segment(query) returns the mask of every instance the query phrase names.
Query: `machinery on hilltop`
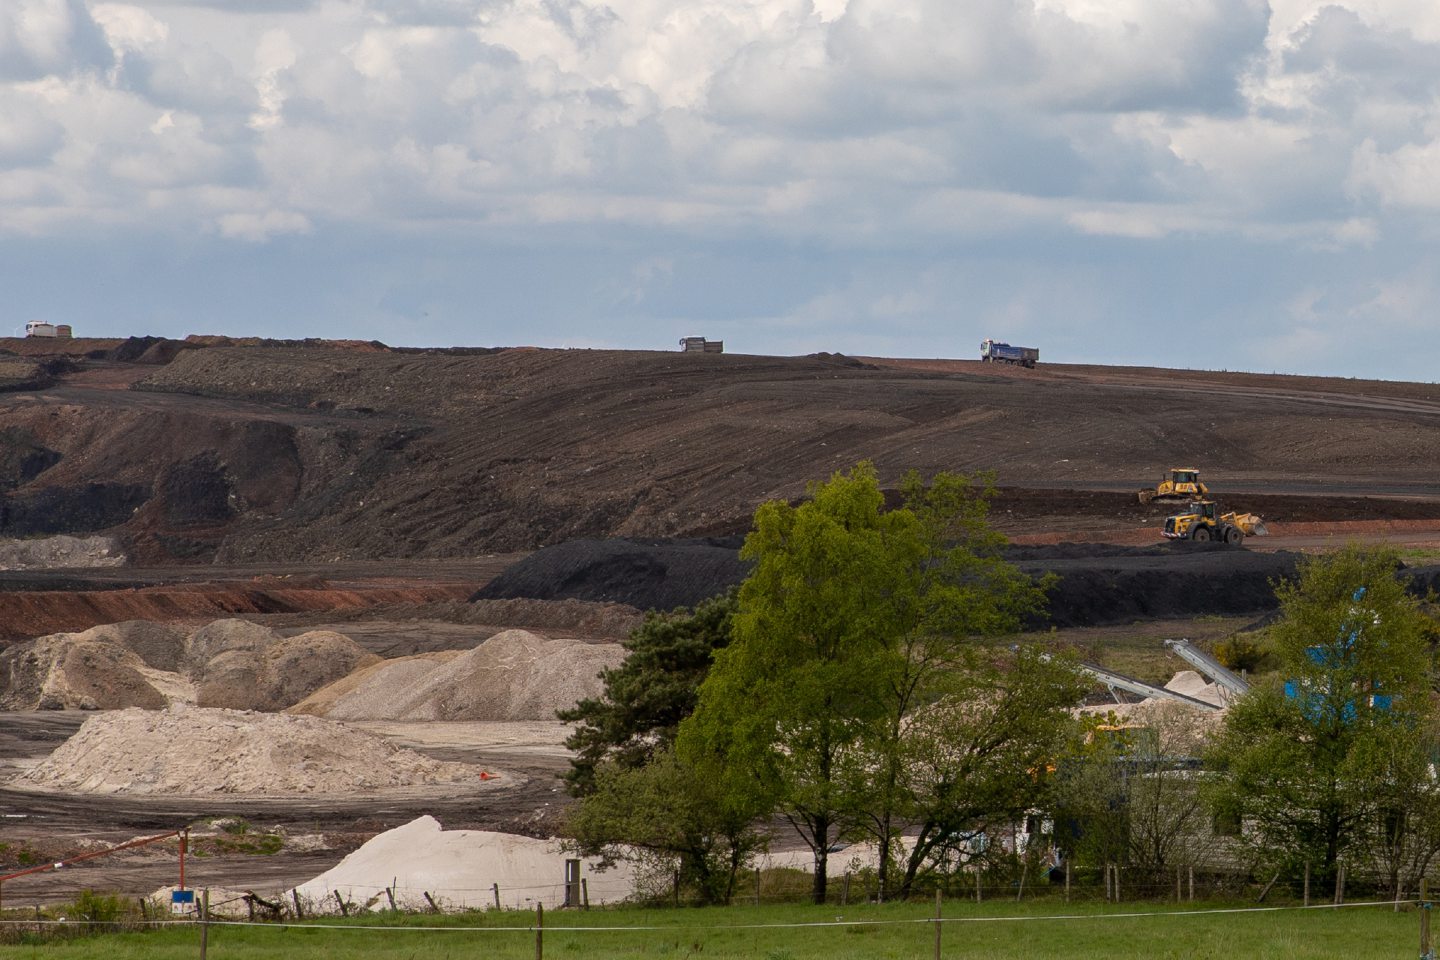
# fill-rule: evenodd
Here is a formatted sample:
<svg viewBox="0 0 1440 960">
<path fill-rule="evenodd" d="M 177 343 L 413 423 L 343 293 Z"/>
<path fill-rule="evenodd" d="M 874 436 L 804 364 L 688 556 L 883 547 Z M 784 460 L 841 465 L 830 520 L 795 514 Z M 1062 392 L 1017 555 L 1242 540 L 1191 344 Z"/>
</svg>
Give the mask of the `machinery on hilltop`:
<svg viewBox="0 0 1440 960">
<path fill-rule="evenodd" d="M 1189 503 L 1184 512 L 1167 517 L 1162 533 L 1164 537 L 1172 539 L 1187 539 L 1195 541 L 1218 541 L 1236 545 L 1240 544 L 1246 536 L 1263 536 L 1268 534 L 1268 529 L 1259 515 L 1249 513 L 1227 512 L 1222 513 L 1220 505 L 1214 500 L 1197 500 Z"/>
<path fill-rule="evenodd" d="M 1018 347 L 988 339 L 981 343 L 981 360 L 985 362 L 996 362 L 1020 365 L 1029 368 L 1035 367 L 1039 357 L 1038 348 Z"/>
<path fill-rule="evenodd" d="M 1171 468 L 1154 489 L 1148 488 L 1138 491 L 1138 499 L 1143 505 L 1154 501 L 1185 501 L 1205 498 L 1209 492 L 1208 488 L 1200 479 L 1200 471 L 1192 467 Z"/>
<path fill-rule="evenodd" d="M 44 321 L 30 321 L 25 324 L 25 338 L 51 338 L 70 339 L 73 335 L 71 326 L 67 324 L 54 324 Z"/>
</svg>

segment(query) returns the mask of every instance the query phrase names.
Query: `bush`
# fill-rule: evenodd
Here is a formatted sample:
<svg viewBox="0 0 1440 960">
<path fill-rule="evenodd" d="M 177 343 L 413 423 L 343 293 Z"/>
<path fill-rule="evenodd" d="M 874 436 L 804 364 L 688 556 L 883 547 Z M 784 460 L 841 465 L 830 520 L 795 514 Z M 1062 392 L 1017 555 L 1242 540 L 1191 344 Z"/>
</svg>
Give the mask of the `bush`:
<svg viewBox="0 0 1440 960">
<path fill-rule="evenodd" d="M 1216 643 L 1214 647 L 1214 655 L 1221 664 L 1234 671 L 1245 671 L 1252 674 L 1266 667 L 1270 661 L 1270 653 L 1250 634 L 1237 634 Z"/>
</svg>

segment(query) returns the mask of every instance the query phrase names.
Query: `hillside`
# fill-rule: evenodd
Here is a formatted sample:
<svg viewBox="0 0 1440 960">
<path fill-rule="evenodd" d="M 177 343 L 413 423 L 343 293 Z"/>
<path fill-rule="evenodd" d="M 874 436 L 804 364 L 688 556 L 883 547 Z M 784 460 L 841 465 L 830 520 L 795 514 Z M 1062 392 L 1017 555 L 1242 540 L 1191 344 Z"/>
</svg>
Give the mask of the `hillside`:
<svg viewBox="0 0 1440 960">
<path fill-rule="evenodd" d="M 1014 371 L 973 362 L 528 349 L 397 351 L 367 343 L 248 343 L 206 338 L 178 345 L 73 340 L 45 382 L 24 381 L 0 395 L 0 537 L 110 531 L 133 557 L 150 563 L 279 562 L 462 556 L 530 549 L 579 537 L 723 535 L 743 531 L 756 504 L 770 497 L 798 498 L 809 481 L 869 457 L 888 483 L 907 470 L 994 470 L 1003 490 L 995 518 L 1010 534 L 1135 527 L 1156 517 L 1129 494 L 1171 465 L 1196 464 L 1226 496 L 1263 501 L 1267 518 L 1313 521 L 1440 518 L 1433 477 L 1440 453 L 1440 385 L 1061 365 Z M 11 340 L 0 347 L 44 362 L 39 344 Z"/>
</svg>

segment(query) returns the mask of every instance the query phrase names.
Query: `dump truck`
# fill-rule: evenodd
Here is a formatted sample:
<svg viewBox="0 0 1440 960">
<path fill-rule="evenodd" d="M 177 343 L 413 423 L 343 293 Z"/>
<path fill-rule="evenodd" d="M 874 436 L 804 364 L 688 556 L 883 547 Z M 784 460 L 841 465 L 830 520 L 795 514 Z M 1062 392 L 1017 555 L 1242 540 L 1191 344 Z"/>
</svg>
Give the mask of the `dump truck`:
<svg viewBox="0 0 1440 960">
<path fill-rule="evenodd" d="M 981 343 L 981 360 L 985 362 L 1000 362 L 1020 365 L 1032 369 L 1038 361 L 1039 353 L 1038 348 L 1018 347 L 988 339 Z"/>
<path fill-rule="evenodd" d="M 1262 517 L 1251 513 L 1223 512 L 1219 504 L 1212 500 L 1199 500 L 1189 503 L 1183 512 L 1166 518 L 1162 534 L 1165 538 L 1199 541 L 1219 541 L 1236 545 L 1240 544 L 1246 536 L 1261 536 L 1269 534 Z"/>
<path fill-rule="evenodd" d="M 30 338 L 55 338 L 68 339 L 73 336 L 71 325 L 65 324 L 54 324 L 44 321 L 30 321 L 25 324 L 25 337 Z"/>
<path fill-rule="evenodd" d="M 1148 488 L 1138 491 L 1138 498 L 1141 503 L 1149 503 L 1153 501 L 1188 501 L 1205 498 L 1208 494 L 1208 488 L 1200 479 L 1199 469 L 1191 467 L 1171 468 L 1154 488 Z"/>
</svg>

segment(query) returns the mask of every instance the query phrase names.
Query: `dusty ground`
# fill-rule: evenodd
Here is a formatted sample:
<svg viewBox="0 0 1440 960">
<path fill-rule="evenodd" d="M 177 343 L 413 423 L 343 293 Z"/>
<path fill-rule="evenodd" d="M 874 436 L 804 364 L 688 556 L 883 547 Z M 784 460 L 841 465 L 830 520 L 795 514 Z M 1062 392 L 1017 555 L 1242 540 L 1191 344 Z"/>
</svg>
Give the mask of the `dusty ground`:
<svg viewBox="0 0 1440 960">
<path fill-rule="evenodd" d="M 313 343 L 307 346 L 207 346 L 139 362 L 71 356 L 48 388 L 0 393 L 0 431 L 24 457 L 0 461 L 0 535 L 114 532 L 141 562 L 315 562 L 392 557 L 460 557 L 528 549 L 577 537 L 703 535 L 742 532 L 758 501 L 801 496 L 807 482 L 869 457 L 889 483 L 908 470 L 993 470 L 1000 485 L 1018 491 L 996 516 L 1008 533 L 1116 530 L 1136 519 L 1101 495 L 1130 493 L 1171 465 L 1197 464 L 1225 501 L 1260 512 L 1309 510 L 1318 519 L 1440 519 L 1434 474 L 1440 455 L 1440 387 L 1430 384 L 1051 365 L 1028 371 L 970 362 L 514 349 L 461 352 L 404 352 Z"/>
<path fill-rule="evenodd" d="M 458 797 L 432 794 L 408 798 L 320 797 L 301 800 L 138 798 L 51 795 L 0 789 L 0 874 L 21 868 L 20 851 L 31 850 L 30 861 L 43 862 L 73 855 L 93 840 L 121 841 L 162 832 L 213 817 L 241 816 L 259 831 L 279 830 L 303 839 L 270 856 L 216 852 L 190 860 L 186 870 L 191 884 L 235 887 L 299 883 L 338 863 L 345 853 L 374 834 L 429 812 L 450 828 L 496 829 L 545 837 L 564 798 L 557 778 L 567 765 L 563 726 L 557 723 L 476 723 L 412 724 L 368 723 L 356 725 L 437 759 L 470 763 L 501 778 L 493 791 L 468 791 Z M 11 881 L 2 887 L 5 905 L 65 899 L 86 888 L 147 892 L 176 880 L 177 856 L 174 847 L 158 847 Z M 6 713 L 0 726 L 0 778 L 41 759 L 78 728 L 87 715 L 76 712 Z M 324 850 L 307 849 L 317 834 L 324 837 Z"/>
</svg>

